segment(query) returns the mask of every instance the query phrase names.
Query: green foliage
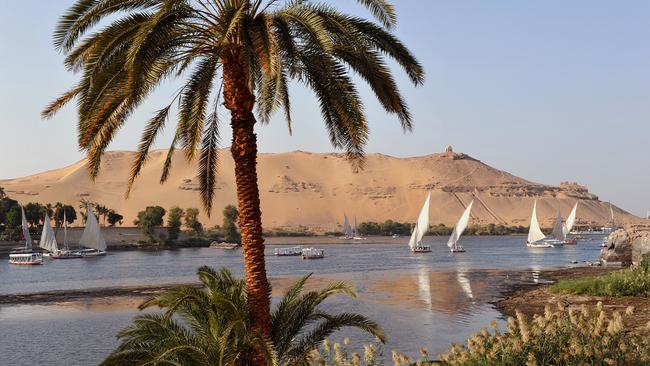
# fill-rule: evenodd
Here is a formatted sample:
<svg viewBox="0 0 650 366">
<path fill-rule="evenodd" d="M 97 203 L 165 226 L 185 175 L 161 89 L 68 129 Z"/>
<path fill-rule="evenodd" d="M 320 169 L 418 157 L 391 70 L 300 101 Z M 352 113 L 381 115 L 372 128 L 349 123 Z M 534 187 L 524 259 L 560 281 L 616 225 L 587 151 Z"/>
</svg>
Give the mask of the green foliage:
<svg viewBox="0 0 650 366">
<path fill-rule="evenodd" d="M 517 311 L 517 317 L 508 319 L 507 333 L 502 333 L 497 329 L 496 322 L 491 322 L 492 332 L 484 329 L 469 339 L 467 346 L 452 345 L 448 353 L 439 357 L 449 365 L 467 366 L 484 365 L 510 366 L 529 365 L 622 365 L 637 366 L 650 364 L 650 338 L 645 330 L 635 333 L 626 332 L 625 317 L 633 313 L 633 308 L 628 308 L 624 314 L 615 311 L 610 317 L 603 310 L 602 303 L 598 303 L 595 313 L 584 306 L 579 310 L 560 308 L 554 312 L 548 305 L 543 315 L 535 315 L 532 321 L 527 320 L 523 314 Z"/>
<path fill-rule="evenodd" d="M 310 231 L 305 227 L 299 227 L 296 229 L 286 229 L 278 228 L 270 230 L 264 232 L 264 237 L 309 237 L 317 235 L 314 232 Z"/>
<path fill-rule="evenodd" d="M 307 364 L 310 352 L 317 347 L 330 335 L 344 327 L 354 327 L 371 334 L 383 342 L 386 336 L 378 325 L 359 314 L 349 313 L 330 314 L 319 306 L 332 295 L 356 296 L 354 291 L 345 283 L 333 283 L 320 290 L 306 291 L 305 285 L 310 276 L 305 276 L 289 288 L 271 313 L 271 339 L 266 339 L 252 329 L 248 311 L 245 280 L 234 278 L 225 267 L 218 272 L 205 266 L 197 270 L 202 287 L 182 286 L 168 290 L 143 302 L 140 306 L 141 310 L 156 306 L 164 310 L 163 314 L 148 314 L 136 316 L 132 325 L 120 332 L 118 336 L 120 343 L 116 350 L 101 363 L 105 366 L 140 365 L 252 365 L 253 350 L 257 348 L 269 363 L 290 366 L 301 366 Z"/>
<path fill-rule="evenodd" d="M 109 226 L 113 227 L 117 224 L 119 223 L 121 225 L 123 221 L 123 215 L 120 214 L 111 209 L 111 210 L 108 211 L 107 215 L 107 219 Z"/>
<path fill-rule="evenodd" d="M 198 219 L 199 209 L 195 208 L 189 208 L 185 210 L 185 227 L 190 230 L 194 231 L 195 235 L 200 235 L 203 230 L 203 226 Z"/>
<path fill-rule="evenodd" d="M 224 237 L 224 241 L 230 243 L 234 243 L 241 244 L 241 237 L 238 231 L 236 224 L 237 219 L 238 215 L 238 211 L 236 207 L 232 205 L 227 205 L 223 211 L 223 224 L 221 228 Z"/>
<path fill-rule="evenodd" d="M 166 212 L 163 207 L 157 206 L 148 206 L 145 210 L 139 212 L 136 220 L 134 220 L 134 224 L 139 227 L 140 227 L 144 235 L 153 243 L 158 242 L 154 236 L 154 228 L 163 224 L 163 218 Z"/>
<path fill-rule="evenodd" d="M 5 191 L 3 187 L 0 186 L 0 200 L 5 199 L 7 196 Z"/>
<path fill-rule="evenodd" d="M 63 224 L 64 216 L 68 224 L 72 224 L 77 218 L 77 214 L 75 208 L 70 205 L 66 205 L 58 201 L 54 206 L 54 213 L 53 218 L 55 222 L 55 227 L 61 227 Z"/>
<path fill-rule="evenodd" d="M 380 235 L 389 236 L 394 234 L 401 235 L 409 235 L 412 229 L 411 224 L 407 223 L 401 223 L 390 220 L 386 220 L 384 223 L 368 222 L 363 222 L 357 226 L 358 232 L 362 235 Z"/>
<path fill-rule="evenodd" d="M 0 225 L 9 227 L 13 227 L 10 225 L 8 225 L 7 220 L 7 215 L 12 208 L 15 207 L 19 207 L 19 205 L 17 201 L 9 198 L 5 196 L 5 197 L 1 198 L 0 201 Z"/>
<path fill-rule="evenodd" d="M 20 226 L 21 225 L 22 217 L 20 206 L 16 205 L 11 207 L 6 216 L 6 227 L 10 229 L 14 229 Z"/>
<path fill-rule="evenodd" d="M 205 2 L 184 0 L 152 1 L 77 0 L 59 21 L 54 36 L 56 48 L 64 53 L 66 68 L 80 74 L 79 82 L 44 109 L 42 116 L 48 119 L 70 101 L 77 100 L 79 123 L 79 147 L 86 152 L 89 171 L 96 178 L 100 167 L 102 154 L 128 118 L 160 84 L 172 78 L 183 78 L 178 93 L 149 120 L 144 129 L 130 173 L 129 189 L 139 175 L 156 138 L 166 125 L 172 105 L 178 100 L 178 118 L 170 155 L 178 145 L 190 160 L 199 154 L 199 180 L 202 202 L 209 213 L 212 208 L 218 145 L 220 141 L 218 117 L 219 97 L 225 70 L 223 63 L 227 55 L 242 55 L 236 62 L 251 88 L 259 120 L 266 123 L 278 109 L 283 109 L 288 127 L 291 132 L 289 84 L 293 80 L 312 90 L 318 99 L 321 114 L 333 146 L 344 150 L 355 167 L 361 167 L 369 132 L 366 114 L 355 80 L 366 82 L 386 112 L 396 116 L 404 130 L 411 130 L 412 117 L 391 72 L 390 64 L 402 68 L 413 85 L 422 85 L 425 71 L 408 49 L 391 33 L 396 21 L 393 7 L 386 0 L 358 0 L 379 23 L 357 16 L 351 16 L 317 2 L 262 0 Z M 171 162 L 168 157 L 160 180 L 166 180 Z"/>
<path fill-rule="evenodd" d="M 44 205 L 39 203 L 31 202 L 24 206 L 25 216 L 27 221 L 31 227 L 36 227 L 42 224 L 46 212 L 50 216 L 52 216 L 53 212 L 51 205 Z"/>
<path fill-rule="evenodd" d="M 173 241 L 177 239 L 179 234 L 181 230 L 182 220 L 184 212 L 181 208 L 177 206 L 172 206 L 174 207 L 170 208 L 167 214 L 167 226 L 168 236 L 169 240 Z"/>
<path fill-rule="evenodd" d="M 627 296 L 631 296 L 650 297 L 650 256 L 646 255 L 639 266 L 617 272 L 607 274 L 600 276 L 561 280 L 550 287 L 550 291 L 557 293 L 599 296 L 610 296 L 614 297 Z"/>
</svg>

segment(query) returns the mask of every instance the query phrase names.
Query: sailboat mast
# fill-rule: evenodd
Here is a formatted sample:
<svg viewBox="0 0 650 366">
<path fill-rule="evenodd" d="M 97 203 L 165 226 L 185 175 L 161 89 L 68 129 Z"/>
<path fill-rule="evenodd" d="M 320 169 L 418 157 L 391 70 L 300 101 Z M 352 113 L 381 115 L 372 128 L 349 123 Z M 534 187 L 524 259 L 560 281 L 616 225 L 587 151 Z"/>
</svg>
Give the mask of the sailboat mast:
<svg viewBox="0 0 650 366">
<path fill-rule="evenodd" d="M 65 207 L 64 210 L 64 214 L 63 218 L 64 226 L 64 247 L 67 251 L 68 250 L 67 235 L 67 220 L 65 211 Z"/>
</svg>

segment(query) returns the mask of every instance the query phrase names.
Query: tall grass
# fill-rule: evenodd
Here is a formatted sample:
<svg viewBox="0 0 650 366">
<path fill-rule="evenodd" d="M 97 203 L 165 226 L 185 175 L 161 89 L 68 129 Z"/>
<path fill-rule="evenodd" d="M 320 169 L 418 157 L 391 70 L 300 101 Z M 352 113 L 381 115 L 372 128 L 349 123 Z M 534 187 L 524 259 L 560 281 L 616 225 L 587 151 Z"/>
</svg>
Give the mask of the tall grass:
<svg viewBox="0 0 650 366">
<path fill-rule="evenodd" d="M 624 313 L 614 312 L 610 317 L 604 312 L 602 303 L 598 303 L 594 310 L 583 306 L 578 310 L 564 308 L 561 304 L 555 310 L 548 304 L 543 315 L 534 315 L 532 320 L 526 319 L 522 313 L 518 312 L 516 318 L 508 319 L 506 332 L 502 332 L 498 329 L 496 321 L 491 322 L 490 328 L 484 328 L 469 339 L 465 345 L 452 344 L 447 354 L 440 355 L 439 360 L 431 361 L 427 349 L 422 349 L 418 360 L 393 351 L 390 357 L 385 358 L 380 345 L 366 345 L 363 354 L 353 353 L 347 349 L 348 341 L 333 344 L 327 341 L 311 353 L 309 366 L 371 366 L 392 365 L 396 366 L 419 365 L 484 366 L 591 365 L 620 365 L 633 366 L 650 365 L 650 321 L 645 329 L 626 333 L 626 320 L 635 310 L 630 306 Z"/>
<path fill-rule="evenodd" d="M 465 366 L 486 365 L 508 366 L 521 365 L 533 366 L 538 365 L 626 365 L 633 366 L 650 364 L 650 340 L 646 331 L 638 333 L 626 333 L 625 318 L 633 313 L 631 306 L 624 314 L 616 312 L 609 318 L 603 310 L 602 303 L 598 303 L 595 312 L 591 312 L 584 305 L 579 312 L 559 306 L 555 312 L 547 305 L 544 315 L 537 315 L 529 322 L 519 311 L 516 318 L 508 319 L 507 333 L 501 333 L 493 322 L 491 331 L 484 329 L 469 339 L 467 346 L 452 345 L 448 353 L 440 357 L 449 365 Z"/>
<path fill-rule="evenodd" d="M 613 297 L 628 296 L 650 297 L 650 256 L 646 256 L 638 266 L 624 271 L 606 274 L 601 276 L 584 278 L 562 280 L 550 287 L 549 290 L 554 293 L 571 294 L 580 294 L 596 296 L 609 296 Z"/>
</svg>

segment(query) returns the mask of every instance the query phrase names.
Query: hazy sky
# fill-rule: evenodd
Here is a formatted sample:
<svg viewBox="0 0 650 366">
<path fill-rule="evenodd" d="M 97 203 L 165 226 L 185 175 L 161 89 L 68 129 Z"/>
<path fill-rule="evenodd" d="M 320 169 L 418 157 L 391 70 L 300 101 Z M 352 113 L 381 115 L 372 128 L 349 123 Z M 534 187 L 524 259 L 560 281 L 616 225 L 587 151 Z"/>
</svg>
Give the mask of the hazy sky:
<svg viewBox="0 0 650 366">
<path fill-rule="evenodd" d="M 650 128 L 647 122 L 650 113 L 650 1 L 545 0 L 529 1 L 395 0 L 399 19 L 397 33 L 424 65 L 427 75 L 425 86 L 413 88 L 400 71 L 397 78 L 414 116 L 415 126 L 413 133 L 403 134 L 396 119 L 386 115 L 363 85 L 362 90 L 371 125 L 371 138 L 367 150 L 399 156 L 422 155 L 441 151 L 446 144 L 498 168 L 530 180 L 555 185 L 564 180 L 574 180 L 587 185 L 591 192 L 637 214 L 644 214 L 650 206 Z M 0 178 L 11 178 L 67 165 L 82 158 L 76 146 L 76 115 L 72 104 L 50 121 L 41 121 L 38 113 L 46 103 L 73 84 L 77 77 L 65 71 L 61 57 L 51 47 L 51 34 L 57 19 L 73 1 L 0 0 Z M 290 137 L 280 116 L 267 125 L 258 128 L 261 152 L 274 152 L 294 150 L 332 151 L 313 96 L 297 85 L 290 89 L 293 99 L 294 135 Z M 135 150 L 143 122 L 166 103 L 176 87 L 172 84 L 164 86 L 130 119 L 110 149 Z M 171 140 L 169 131 L 157 141 L 157 147 L 166 148 Z M 353 1 L 340 1 L 348 11 L 363 12 Z M 230 134 L 224 132 L 224 146 L 229 145 Z"/>
</svg>

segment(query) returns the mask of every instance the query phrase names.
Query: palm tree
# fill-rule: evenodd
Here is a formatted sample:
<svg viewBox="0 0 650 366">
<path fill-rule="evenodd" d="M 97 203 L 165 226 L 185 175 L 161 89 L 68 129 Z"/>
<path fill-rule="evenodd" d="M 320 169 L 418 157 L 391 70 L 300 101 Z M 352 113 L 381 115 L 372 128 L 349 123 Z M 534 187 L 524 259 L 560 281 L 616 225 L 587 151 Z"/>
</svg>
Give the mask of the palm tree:
<svg viewBox="0 0 650 366">
<path fill-rule="evenodd" d="M 3 199 L 7 197 L 5 191 L 3 187 L 0 187 L 0 199 Z"/>
<path fill-rule="evenodd" d="M 102 362 L 103 366 L 127 365 L 250 365 L 256 350 L 262 350 L 265 364 L 306 365 L 308 353 L 314 349 L 327 337 L 340 328 L 350 326 L 366 331 L 384 341 L 386 337 L 377 324 L 358 314 L 329 314 L 318 307 L 327 297 L 337 294 L 355 295 L 353 291 L 347 284 L 334 283 L 321 290 L 305 292 L 303 287 L 309 276 L 305 276 L 288 290 L 275 309 L 272 316 L 271 341 L 252 327 L 250 314 L 247 310 L 246 281 L 234 278 L 226 268 L 218 272 L 204 265 L 197 272 L 203 288 L 184 286 L 171 289 L 142 303 L 140 310 L 155 306 L 166 310 L 161 314 L 149 314 L 137 316 L 132 325 L 120 332 L 118 336 L 121 342 L 117 349 Z"/>
<path fill-rule="evenodd" d="M 257 121 L 253 111 L 256 104 L 258 119 L 265 124 L 277 109 L 283 109 L 290 133 L 291 125 L 289 81 L 293 79 L 314 91 L 333 147 L 344 149 L 354 169 L 363 167 L 364 147 L 368 138 L 368 124 L 359 94 L 350 74 L 354 72 L 366 81 L 386 111 L 397 116 L 404 130 L 411 130 L 411 116 L 387 65 L 387 57 L 404 69 L 413 84 L 420 85 L 425 77 L 422 67 L 410 52 L 391 32 L 396 23 L 396 15 L 388 0 L 356 0 L 371 12 L 378 22 L 344 14 L 326 4 L 297 0 L 78 0 L 61 18 L 54 33 L 54 46 L 65 54 L 65 66 L 72 71 L 81 73 L 80 81 L 42 111 L 43 118 L 49 118 L 65 104 L 76 99 L 78 107 L 78 144 L 87 154 L 89 173 L 93 179 L 99 172 L 102 154 L 128 117 L 160 83 L 171 78 L 182 79 L 182 85 L 170 103 L 159 110 L 146 124 L 130 173 L 127 195 L 146 161 L 150 147 L 166 123 L 172 105 L 178 100 L 178 120 L 161 176 L 161 183 L 167 179 L 175 149 L 181 147 L 188 161 L 198 157 L 201 198 L 208 215 L 212 207 L 217 163 L 217 149 L 220 141 L 218 109 L 222 104 L 230 111 L 232 134 L 231 152 L 234 160 L 239 213 L 238 220 L 245 260 L 244 274 L 247 282 L 248 304 L 254 328 L 266 335 L 270 334 L 270 286 L 266 276 L 259 193 L 256 168 L 257 142 L 254 130 Z M 103 20 L 110 23 L 90 34 Z"/>
</svg>

